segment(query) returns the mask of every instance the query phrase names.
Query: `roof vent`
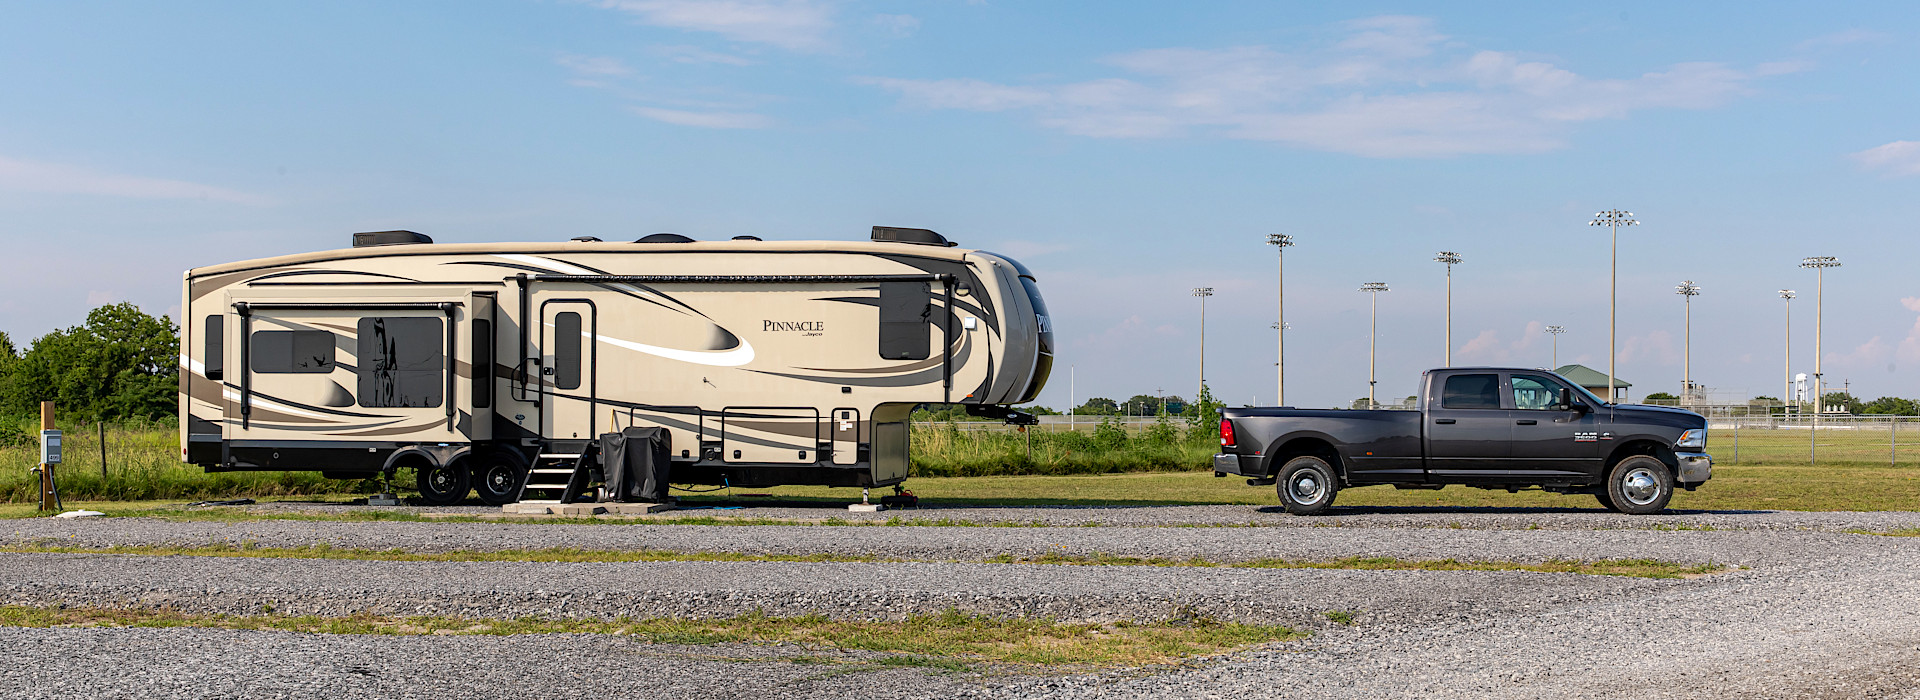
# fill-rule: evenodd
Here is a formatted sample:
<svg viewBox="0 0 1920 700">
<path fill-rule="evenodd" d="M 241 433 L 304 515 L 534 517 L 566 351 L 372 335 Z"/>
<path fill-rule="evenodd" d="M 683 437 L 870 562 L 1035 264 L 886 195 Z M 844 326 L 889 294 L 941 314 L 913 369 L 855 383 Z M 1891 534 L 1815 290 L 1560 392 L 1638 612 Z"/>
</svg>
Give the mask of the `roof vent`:
<svg viewBox="0 0 1920 700">
<path fill-rule="evenodd" d="M 755 236 L 747 235 L 733 236 L 730 240 L 743 241 L 762 241 L 763 239 Z"/>
<path fill-rule="evenodd" d="M 602 239 L 594 236 L 578 236 L 570 239 L 570 241 L 577 242 L 602 242 Z"/>
<path fill-rule="evenodd" d="M 433 242 L 429 236 L 411 231 L 399 230 L 392 231 L 364 232 L 352 234 L 352 244 L 353 248 L 409 244 L 429 244 Z"/>
<path fill-rule="evenodd" d="M 634 242 L 637 243 L 690 243 L 695 241 L 690 238 L 682 235 L 671 233 L 656 233 L 644 237 Z"/>
<path fill-rule="evenodd" d="M 870 240 L 877 242 L 905 243 L 936 246 L 941 247 L 952 247 L 956 245 L 937 233 L 926 229 L 873 226 Z"/>
</svg>

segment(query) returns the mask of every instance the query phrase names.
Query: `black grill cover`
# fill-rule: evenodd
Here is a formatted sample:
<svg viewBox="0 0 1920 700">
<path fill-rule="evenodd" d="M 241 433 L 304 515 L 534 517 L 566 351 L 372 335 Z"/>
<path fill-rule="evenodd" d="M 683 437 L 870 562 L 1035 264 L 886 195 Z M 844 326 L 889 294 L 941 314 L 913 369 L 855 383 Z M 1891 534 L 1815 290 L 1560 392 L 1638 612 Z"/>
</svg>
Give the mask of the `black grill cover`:
<svg viewBox="0 0 1920 700">
<path fill-rule="evenodd" d="M 668 496 L 668 482 L 670 471 L 671 437 L 666 429 L 657 427 L 629 427 L 620 432 L 603 434 L 599 438 L 605 474 L 606 492 L 610 498 L 623 502 L 665 502 Z"/>
</svg>

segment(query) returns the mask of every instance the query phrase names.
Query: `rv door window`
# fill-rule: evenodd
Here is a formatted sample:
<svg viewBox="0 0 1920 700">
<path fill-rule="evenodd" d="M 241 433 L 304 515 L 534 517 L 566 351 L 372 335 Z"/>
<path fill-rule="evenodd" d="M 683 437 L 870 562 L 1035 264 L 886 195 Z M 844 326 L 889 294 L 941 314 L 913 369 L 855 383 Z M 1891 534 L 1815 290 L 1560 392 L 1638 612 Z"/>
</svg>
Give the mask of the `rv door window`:
<svg viewBox="0 0 1920 700">
<path fill-rule="evenodd" d="M 570 390 L 580 388 L 582 376 L 582 315 L 576 312 L 561 312 L 554 316 L 553 329 L 553 380 L 556 388 Z"/>
<path fill-rule="evenodd" d="M 923 282 L 882 282 L 879 286 L 879 353 L 884 359 L 899 360 L 923 360 L 929 356 L 930 346 L 929 334 L 933 308 L 928 284 Z"/>
<path fill-rule="evenodd" d="M 327 331 L 298 331 L 264 330 L 251 333 L 249 363 L 252 372 L 266 374 L 330 373 L 335 365 L 335 335 Z"/>
<path fill-rule="evenodd" d="M 206 316 L 204 327 L 204 349 L 203 376 L 214 381 L 223 380 L 224 349 L 224 316 L 220 315 Z"/>
<path fill-rule="evenodd" d="M 444 392 L 445 344 L 441 319 L 426 317 L 364 317 L 358 321 L 358 404 L 371 408 L 440 407 Z"/>
</svg>

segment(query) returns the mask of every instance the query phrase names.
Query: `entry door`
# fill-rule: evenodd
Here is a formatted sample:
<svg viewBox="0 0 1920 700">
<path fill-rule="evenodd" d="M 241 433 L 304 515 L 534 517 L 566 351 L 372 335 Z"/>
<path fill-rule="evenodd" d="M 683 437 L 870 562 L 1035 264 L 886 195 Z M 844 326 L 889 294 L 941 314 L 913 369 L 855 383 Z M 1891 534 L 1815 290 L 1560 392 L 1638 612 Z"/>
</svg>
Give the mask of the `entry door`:
<svg viewBox="0 0 1920 700">
<path fill-rule="evenodd" d="M 1508 384 L 1512 399 L 1514 423 L 1512 445 L 1513 469 L 1537 476 L 1596 476 L 1599 468 L 1598 423 L 1593 411 L 1580 412 L 1559 403 L 1564 387 L 1573 402 L 1583 401 L 1579 394 L 1562 383 L 1544 375 L 1513 373 Z"/>
<path fill-rule="evenodd" d="M 1510 467 L 1513 421 L 1501 400 L 1501 375 L 1496 372 L 1455 374 L 1448 376 L 1433 389 L 1437 395 L 1429 397 L 1426 421 L 1428 468 L 1429 474 L 1446 479 L 1467 479 L 1502 476 Z"/>
<path fill-rule="evenodd" d="M 541 332 L 540 336 L 542 401 L 541 408 L 543 436 L 551 440 L 592 440 L 598 433 L 596 404 L 597 319 L 594 305 L 588 300 L 549 300 L 541 304 Z"/>
</svg>

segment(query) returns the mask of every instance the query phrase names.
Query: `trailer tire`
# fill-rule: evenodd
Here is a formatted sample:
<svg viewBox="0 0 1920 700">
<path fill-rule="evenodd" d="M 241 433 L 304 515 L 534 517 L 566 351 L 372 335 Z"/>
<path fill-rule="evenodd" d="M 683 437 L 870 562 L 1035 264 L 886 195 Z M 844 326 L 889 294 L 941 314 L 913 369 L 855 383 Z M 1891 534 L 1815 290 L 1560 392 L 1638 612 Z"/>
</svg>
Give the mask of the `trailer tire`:
<svg viewBox="0 0 1920 700">
<path fill-rule="evenodd" d="M 1665 463 L 1653 457 L 1640 455 L 1622 460 L 1610 470 L 1606 485 L 1606 498 L 1618 512 L 1637 515 L 1657 513 L 1665 509 L 1674 492 L 1674 476 Z"/>
<path fill-rule="evenodd" d="M 489 505 L 498 506 L 516 502 L 521 492 L 521 486 L 526 477 L 526 469 L 522 459 L 510 451 L 494 449 L 479 453 L 472 457 L 474 490 L 481 501 Z"/>
<path fill-rule="evenodd" d="M 1294 458 L 1283 465 L 1278 475 L 1276 487 L 1281 504 L 1290 513 L 1296 515 L 1319 515 L 1330 508 L 1338 491 L 1338 482 L 1331 465 L 1322 457 L 1307 455 Z"/>
<path fill-rule="evenodd" d="M 467 466 L 467 460 L 461 459 L 445 464 L 416 467 L 416 484 L 423 504 L 431 506 L 446 506 L 456 504 L 464 500 L 471 489 L 471 478 Z"/>
</svg>

